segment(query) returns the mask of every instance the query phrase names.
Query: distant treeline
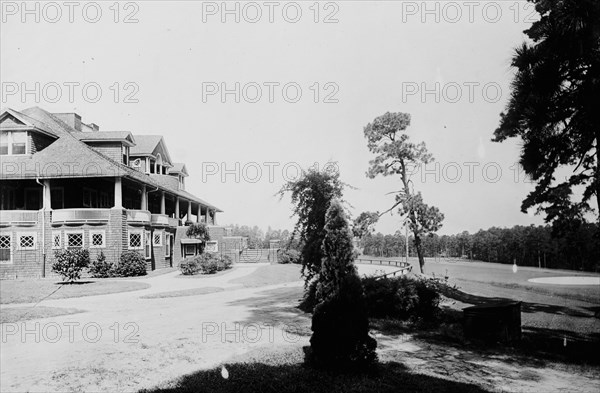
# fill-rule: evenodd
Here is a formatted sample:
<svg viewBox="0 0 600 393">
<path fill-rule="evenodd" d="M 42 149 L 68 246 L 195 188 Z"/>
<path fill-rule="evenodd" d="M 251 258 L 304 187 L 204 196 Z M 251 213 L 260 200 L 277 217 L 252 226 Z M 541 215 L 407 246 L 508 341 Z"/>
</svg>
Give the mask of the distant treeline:
<svg viewBox="0 0 600 393">
<path fill-rule="evenodd" d="M 498 228 L 494 227 L 471 234 L 466 231 L 455 235 L 432 236 L 423 238 L 423 246 L 426 257 L 450 257 L 508 264 L 514 261 L 520 266 L 538 266 L 556 269 L 564 269 L 594 271 L 600 271 L 600 244 L 597 224 L 584 223 L 559 234 L 553 234 L 552 226 L 515 226 L 511 228 Z M 396 257 L 405 255 L 406 243 L 405 237 L 400 231 L 393 235 L 369 234 L 362 239 L 363 254 L 380 257 Z M 409 236 L 409 256 L 416 256 L 412 237 Z"/>
</svg>

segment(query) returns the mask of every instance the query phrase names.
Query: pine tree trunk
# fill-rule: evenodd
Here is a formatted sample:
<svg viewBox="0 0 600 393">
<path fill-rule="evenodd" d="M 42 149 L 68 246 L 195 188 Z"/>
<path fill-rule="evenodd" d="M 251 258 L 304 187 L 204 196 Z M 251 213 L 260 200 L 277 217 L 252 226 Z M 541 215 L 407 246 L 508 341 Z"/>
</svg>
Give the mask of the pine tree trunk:
<svg viewBox="0 0 600 393">
<path fill-rule="evenodd" d="M 415 245 L 419 262 L 420 271 L 423 275 L 425 273 L 424 270 L 424 265 L 425 263 L 422 249 L 422 245 L 420 237 L 416 232 L 414 232 L 415 240 Z"/>
</svg>

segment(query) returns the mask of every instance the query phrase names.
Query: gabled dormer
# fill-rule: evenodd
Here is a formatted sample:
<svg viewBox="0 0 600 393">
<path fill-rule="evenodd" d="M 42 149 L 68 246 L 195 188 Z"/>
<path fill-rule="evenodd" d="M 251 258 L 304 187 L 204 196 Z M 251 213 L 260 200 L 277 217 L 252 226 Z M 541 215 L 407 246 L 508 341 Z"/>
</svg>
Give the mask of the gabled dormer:
<svg viewBox="0 0 600 393">
<path fill-rule="evenodd" d="M 81 132 L 74 134 L 77 138 L 99 152 L 125 165 L 130 165 L 130 148 L 135 145 L 135 140 L 130 132 L 126 131 L 89 131 L 87 132 Z"/>
<path fill-rule="evenodd" d="M 169 169 L 169 170 L 168 174 L 174 177 L 178 178 L 179 189 L 181 190 L 185 190 L 185 177 L 189 176 L 186 166 L 182 163 L 173 163 L 173 167 Z"/>
<path fill-rule="evenodd" d="M 21 156 L 31 155 L 44 149 L 59 137 L 42 123 L 18 112 L 10 109 L 0 111 L 0 155 Z"/>
<path fill-rule="evenodd" d="M 132 166 L 141 171 L 150 174 L 154 174 L 167 175 L 169 171 L 173 166 L 170 155 L 167 149 L 166 145 L 162 136 L 156 135 L 135 135 L 135 145 L 130 150 L 130 159 Z"/>
</svg>

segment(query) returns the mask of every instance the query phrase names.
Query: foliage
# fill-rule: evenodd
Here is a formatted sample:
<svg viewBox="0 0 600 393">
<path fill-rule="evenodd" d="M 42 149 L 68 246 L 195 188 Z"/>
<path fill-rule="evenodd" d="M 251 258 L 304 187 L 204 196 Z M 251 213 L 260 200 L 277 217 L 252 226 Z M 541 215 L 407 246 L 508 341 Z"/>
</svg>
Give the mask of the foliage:
<svg viewBox="0 0 600 393">
<path fill-rule="evenodd" d="M 600 207 L 600 112 L 597 107 L 600 94 L 600 3 L 596 0 L 531 0 L 541 17 L 525 32 L 532 42 L 525 42 L 515 50 L 512 65 L 516 70 L 510 99 L 505 112 L 500 114 L 500 126 L 494 132 L 494 141 L 501 142 L 509 138 L 518 137 L 522 142 L 520 163 L 524 170 L 537 184 L 522 203 L 521 209 L 524 213 L 530 208 L 538 206 L 537 213 L 544 212 L 546 222 L 551 222 L 562 217 L 569 219 L 582 220 L 584 212 L 591 210 L 589 201 L 594 194 Z M 580 198 L 573 199 L 573 191 L 577 186 L 584 191 Z M 562 168 L 570 168 L 566 177 L 556 172 Z"/>
<path fill-rule="evenodd" d="M 354 221 L 352 231 L 354 236 L 361 239 L 366 235 L 374 231 L 373 225 L 376 224 L 379 219 L 379 212 L 362 212 Z"/>
<path fill-rule="evenodd" d="M 232 261 L 230 255 L 223 255 L 208 253 L 204 253 L 184 260 L 180 265 L 181 272 L 185 275 L 206 274 L 214 274 L 220 271 L 226 270 L 232 267 Z"/>
<path fill-rule="evenodd" d="M 106 261 L 106 255 L 101 251 L 97 256 L 96 260 L 91 262 L 89 268 L 89 272 L 93 278 L 105 278 L 114 276 L 114 270 L 113 272 L 114 267 L 113 263 Z"/>
<path fill-rule="evenodd" d="M 406 130 L 410 123 L 410 115 L 405 113 L 388 113 L 376 118 L 363 129 L 369 150 L 377 156 L 369 162 L 370 166 L 367 175 L 371 179 L 379 175 L 386 176 L 399 175 L 404 189 L 396 192 L 395 203 L 388 211 L 392 211 L 395 207 L 399 207 L 398 212 L 406 216 L 409 227 L 413 235 L 421 272 L 422 272 L 425 264 L 421 243 L 424 236 L 431 234 L 441 228 L 444 216 L 437 207 L 426 205 L 420 192 L 416 193 L 412 190 L 410 176 L 413 167 L 433 162 L 433 157 L 427 150 L 424 142 L 417 144 L 410 142 Z"/>
<path fill-rule="evenodd" d="M 208 228 L 205 223 L 193 223 L 189 225 L 186 231 L 186 236 L 189 238 L 195 238 L 201 240 L 200 249 L 200 253 L 203 253 L 207 241 L 210 241 L 210 236 Z"/>
<path fill-rule="evenodd" d="M 199 272 L 198 261 L 197 257 L 192 257 L 186 259 L 180 263 L 179 267 L 183 275 L 193 275 L 198 273 Z"/>
<path fill-rule="evenodd" d="M 287 249 L 289 250 L 280 250 L 278 253 L 278 263 L 283 264 L 290 264 L 288 263 L 296 264 L 300 263 L 300 254 L 298 251 L 291 249 Z"/>
<path fill-rule="evenodd" d="M 306 355 L 305 362 L 317 368 L 340 370 L 356 370 L 361 371 L 373 365 L 377 360 L 376 348 L 377 344 L 376 340 L 369 335 L 368 317 L 363 294 L 363 289 L 358 275 L 347 275 L 339 283 L 340 292 L 321 302 L 315 307 L 311 327 L 313 331 L 310 341 L 311 347 L 305 349 Z"/>
<path fill-rule="evenodd" d="M 323 253 L 321 248 L 325 234 L 325 215 L 332 199 L 341 198 L 344 185 L 340 180 L 338 172 L 325 170 L 321 171 L 312 168 L 302 174 L 299 178 L 284 185 L 278 193 L 281 197 L 289 192 L 294 206 L 293 213 L 298 219 L 292 238 L 298 233 L 302 247 L 301 252 L 302 270 L 306 285 L 320 272 Z"/>
<path fill-rule="evenodd" d="M 318 280 L 315 278 L 306 285 L 305 284 L 305 289 L 303 297 L 298 307 L 301 310 L 307 313 L 312 313 L 317 304 L 317 294 L 316 296 Z"/>
<path fill-rule="evenodd" d="M 54 254 L 55 260 L 52 266 L 52 271 L 62 276 L 62 279 L 66 281 L 73 282 L 77 280 L 81 277 L 81 273 L 83 269 L 88 267 L 90 263 L 89 252 L 87 249 L 66 249 L 62 250 L 56 250 Z"/>
<path fill-rule="evenodd" d="M 353 248 L 352 237 L 345 214 L 339 200 L 333 200 L 331 203 L 326 215 L 325 236 L 322 243 L 323 261 L 318 279 L 317 290 L 317 299 L 319 302 L 340 292 L 341 281 L 348 275 L 358 275 L 354 262 L 355 257 Z"/>
<path fill-rule="evenodd" d="M 600 241 L 596 236 L 598 225 L 591 223 L 574 223 L 558 232 L 550 225 L 530 226 L 515 226 L 511 228 L 502 228 L 494 227 L 471 234 L 465 231 L 459 234 L 438 236 L 437 234 L 423 238 L 423 251 L 425 256 L 432 257 L 436 256 L 467 259 L 507 264 L 512 264 L 515 259 L 519 266 L 534 266 L 548 268 L 593 271 L 600 271 Z M 405 255 L 406 239 L 399 231 L 392 235 L 384 235 L 380 233 L 368 235 L 361 240 L 363 254 L 379 257 L 396 257 Z M 415 255 L 414 244 L 409 240 L 410 255 Z"/>
<path fill-rule="evenodd" d="M 114 270 L 114 274 L 117 276 L 123 277 L 142 276 L 147 274 L 146 269 L 147 268 L 145 259 L 143 255 L 139 252 L 130 250 L 127 250 L 122 252 L 119 263 Z"/>
<path fill-rule="evenodd" d="M 439 304 L 442 290 L 446 283 L 440 279 L 430 278 L 409 278 L 405 276 L 388 278 L 366 277 L 362 279 L 369 317 L 378 318 L 391 318 L 400 320 L 425 321 L 432 321 L 440 313 Z"/>
<path fill-rule="evenodd" d="M 354 256 L 351 232 L 341 204 L 338 200 L 332 200 L 326 214 L 325 234 L 322 246 L 323 260 L 316 287 L 316 296 L 318 303 L 314 310 L 312 325 L 313 334 L 310 340 L 311 347 L 306 349 L 306 362 L 314 367 L 339 370 L 362 369 L 375 363 L 377 358 L 375 350 L 378 343 L 369 335 L 368 319 L 362 285 L 354 264 Z"/>
</svg>

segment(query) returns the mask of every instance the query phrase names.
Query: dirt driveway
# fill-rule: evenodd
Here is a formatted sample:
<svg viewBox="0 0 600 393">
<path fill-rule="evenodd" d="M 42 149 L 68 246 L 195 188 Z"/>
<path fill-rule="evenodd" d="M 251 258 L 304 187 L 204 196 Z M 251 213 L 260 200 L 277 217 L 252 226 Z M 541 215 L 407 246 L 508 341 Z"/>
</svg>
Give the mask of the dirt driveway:
<svg viewBox="0 0 600 393">
<path fill-rule="evenodd" d="M 136 391 L 143 388 L 152 388 L 180 376 L 229 362 L 254 351 L 297 351 L 308 342 L 310 335 L 310 318 L 295 307 L 302 294 L 302 281 L 297 281 L 259 287 L 246 287 L 239 284 L 239 279 L 255 272 L 260 265 L 238 265 L 232 271 L 216 276 L 186 278 L 177 272 L 136 280 L 150 284 L 150 288 L 139 291 L 87 297 L 44 301 L 42 305 L 50 307 L 68 307 L 86 310 L 82 313 L 2 325 L 2 338 L 0 354 L 0 388 L 1 392 L 94 391 Z M 486 357 L 429 343 L 406 336 L 383 336 L 375 332 L 379 344 L 378 351 L 382 361 L 399 361 L 406 365 L 412 372 L 479 384 L 486 389 L 500 391 L 554 391 L 561 390 L 596 391 L 600 386 L 593 369 L 584 370 L 547 363 L 523 365 L 506 358 Z M 154 298 L 158 294 L 174 291 L 196 290 L 200 288 L 211 288 L 220 290 L 193 296 Z M 359 266 L 359 272 L 374 274 L 375 268 Z M 2 305 L 2 309 L 24 305 Z M 391 270 L 395 268 L 379 267 L 376 270 Z"/>
<path fill-rule="evenodd" d="M 260 297 L 262 291 L 280 288 L 295 288 L 301 293 L 302 281 L 259 288 L 246 288 L 228 281 L 253 273 L 259 266 L 238 266 L 228 273 L 212 277 L 185 278 L 174 272 L 137 281 L 150 283 L 151 287 L 140 291 L 97 296 L 44 301 L 42 305 L 52 307 L 68 307 L 87 310 L 83 313 L 2 325 L 2 339 L 0 355 L 0 391 L 130 391 L 153 386 L 162 381 L 205 367 L 210 367 L 251 348 L 266 345 L 297 344 L 301 338 L 294 333 L 297 329 L 292 326 L 281 325 L 267 326 L 265 322 L 252 318 L 252 304 L 239 304 L 239 301 Z M 146 296 L 163 292 L 207 287 L 224 290 L 203 295 L 166 298 L 142 298 Z M 2 307 L 23 307 L 21 303 Z"/>
</svg>

